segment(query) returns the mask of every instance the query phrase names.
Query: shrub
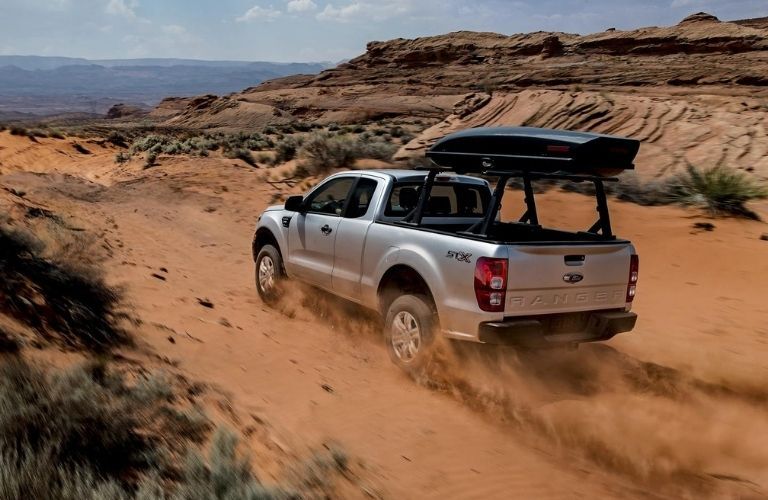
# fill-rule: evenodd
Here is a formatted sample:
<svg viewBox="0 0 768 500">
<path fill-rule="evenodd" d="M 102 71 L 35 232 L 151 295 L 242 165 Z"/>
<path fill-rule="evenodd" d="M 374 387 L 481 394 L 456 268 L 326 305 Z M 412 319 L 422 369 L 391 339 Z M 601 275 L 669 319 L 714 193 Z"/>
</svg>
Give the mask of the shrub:
<svg viewBox="0 0 768 500">
<path fill-rule="evenodd" d="M 49 132 L 49 136 L 50 138 L 59 139 L 63 139 L 65 138 L 65 134 L 61 131 L 57 129 L 53 129 Z"/>
<path fill-rule="evenodd" d="M 309 122 L 298 121 L 291 124 L 293 130 L 297 132 L 308 132 L 312 130 L 315 126 L 314 124 Z"/>
<path fill-rule="evenodd" d="M 142 429 L 144 424 L 161 418 L 165 393 L 137 390 L 137 386 L 127 386 L 121 376 L 109 372 L 104 365 L 92 364 L 65 371 L 46 372 L 21 360 L 10 360 L 0 367 L 0 485 L 2 498 L 90 498 L 78 496 L 101 490 L 120 492 L 119 480 L 133 476 L 135 472 L 159 466 L 159 447 Z"/>
<path fill-rule="evenodd" d="M 358 142 L 348 137 L 342 136 L 333 137 L 323 133 L 313 135 L 304 143 L 299 154 L 302 159 L 302 167 L 305 172 L 311 175 L 317 175 L 326 172 L 332 168 L 349 166 L 358 158 Z"/>
<path fill-rule="evenodd" d="M 395 153 L 397 152 L 398 148 L 397 146 L 389 143 L 376 141 L 358 141 L 357 152 L 359 158 L 368 158 L 377 159 L 385 161 L 390 161 Z"/>
<path fill-rule="evenodd" d="M 752 218 L 759 217 L 745 206 L 747 202 L 768 197 L 768 191 L 742 172 L 722 166 L 718 166 L 704 171 L 692 167 L 688 168 L 686 173 L 670 180 L 670 189 L 672 196 L 682 203 L 704 206 L 714 215 L 725 214 L 737 215 Z"/>
<path fill-rule="evenodd" d="M 227 430 L 218 430 L 214 436 L 207 459 L 198 453 L 193 452 L 188 454 L 182 473 L 181 483 L 173 498 L 190 500 L 227 499 L 238 500 L 284 498 L 293 496 L 278 490 L 272 490 L 265 487 L 258 481 L 251 469 L 249 462 L 246 458 L 238 457 L 236 450 L 238 441 L 236 436 Z"/>
<path fill-rule="evenodd" d="M 146 155 L 145 165 L 144 166 L 145 169 L 150 168 L 158 164 L 157 163 L 158 152 L 153 149 Z"/>
<path fill-rule="evenodd" d="M 91 269 L 80 269 L 51 262 L 41 257 L 44 245 L 26 234 L 0 227 L 0 308 L 42 334 L 49 336 L 55 332 L 65 344 L 95 351 L 104 351 L 119 344 L 129 342 L 128 334 L 119 324 L 128 317 L 120 309 L 121 293 L 105 284 L 100 275 Z"/>
<path fill-rule="evenodd" d="M 415 139 L 415 135 L 409 132 L 405 131 L 400 137 L 401 143 L 405 144 Z"/>
<path fill-rule="evenodd" d="M 122 134 L 115 130 L 109 132 L 106 138 L 107 142 L 111 143 L 116 146 L 121 147 L 127 147 L 127 138 Z"/>
<path fill-rule="evenodd" d="M 40 129 L 31 129 L 27 131 L 27 136 L 31 138 L 46 138 L 48 137 L 48 133 L 44 130 Z"/>
<path fill-rule="evenodd" d="M 250 150 L 243 148 L 239 148 L 235 149 L 230 149 L 225 152 L 225 157 L 232 159 L 239 159 L 251 166 L 257 167 L 258 166 L 254 157 Z"/>
<path fill-rule="evenodd" d="M 184 471 L 182 484 L 178 483 L 180 475 L 172 464 L 171 455 L 185 451 L 188 428 L 173 428 L 176 417 L 175 400 L 171 387 L 162 379 L 141 377 L 135 383 L 127 384 L 123 376 L 98 363 L 89 363 L 73 369 L 45 371 L 19 359 L 8 360 L 0 368 L 0 498 L 52 498 L 69 500 L 193 498 L 182 494 L 189 471 Z M 257 484 L 252 476 L 232 475 L 233 464 L 245 470 L 241 462 L 227 446 L 216 445 L 223 450 L 221 459 L 212 454 L 212 465 L 218 473 L 215 477 L 229 480 L 215 483 L 227 485 L 227 489 L 213 490 L 217 493 L 247 491 L 241 486 Z M 212 496 L 204 498 L 255 498 L 243 496 Z"/>
<path fill-rule="evenodd" d="M 120 152 L 115 155 L 115 162 L 118 164 L 123 164 L 129 161 L 131 157 L 130 154 L 124 152 Z"/>
<path fill-rule="evenodd" d="M 27 129 L 23 127 L 17 126 L 11 126 L 9 130 L 11 135 L 22 136 L 27 136 Z"/>
<path fill-rule="evenodd" d="M 326 133 L 315 133 L 304 144 L 299 153 L 302 159 L 301 169 L 305 174 L 314 175 L 322 174 L 333 168 L 351 166 L 358 158 L 373 158 L 387 161 L 391 159 L 398 147 L 394 145 L 379 141 L 368 141 L 357 139 L 347 136 L 332 136 Z"/>
<path fill-rule="evenodd" d="M 275 147 L 275 156 L 273 162 L 275 164 L 285 163 L 295 158 L 298 150 L 301 145 L 301 141 L 292 136 L 287 136 L 278 142 Z"/>
</svg>

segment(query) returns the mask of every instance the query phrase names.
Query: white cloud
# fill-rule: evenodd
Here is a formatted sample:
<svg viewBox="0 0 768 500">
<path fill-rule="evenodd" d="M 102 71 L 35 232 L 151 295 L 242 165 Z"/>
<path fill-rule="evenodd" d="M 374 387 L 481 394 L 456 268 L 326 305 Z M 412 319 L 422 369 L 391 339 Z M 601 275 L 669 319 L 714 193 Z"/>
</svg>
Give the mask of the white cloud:
<svg viewBox="0 0 768 500">
<path fill-rule="evenodd" d="M 236 19 L 237 22 L 247 22 L 259 20 L 273 21 L 281 15 L 281 11 L 274 9 L 271 5 L 268 7 L 262 7 L 258 5 L 255 5 L 244 14 Z"/>
<path fill-rule="evenodd" d="M 671 3 L 670 7 L 673 8 L 677 8 L 690 6 L 699 3 L 695 0 L 673 0 Z"/>
<path fill-rule="evenodd" d="M 105 10 L 109 14 L 124 17 L 128 19 L 138 19 L 135 10 L 139 3 L 135 0 L 109 0 Z"/>
<path fill-rule="evenodd" d="M 175 25 L 162 25 L 162 31 L 167 34 L 174 35 L 183 35 L 187 34 L 187 30 L 183 26 Z"/>
<path fill-rule="evenodd" d="M 312 0 L 290 0 L 287 4 L 287 12 L 304 12 L 314 10 L 317 8 L 317 4 Z"/>
<path fill-rule="evenodd" d="M 356 1 L 341 7 L 337 7 L 332 4 L 328 4 L 323 11 L 317 14 L 317 19 L 323 21 L 349 22 L 364 21 L 381 21 L 393 18 L 407 13 L 412 10 L 413 2 L 406 0 L 383 0 L 378 2 L 360 1 Z"/>
</svg>

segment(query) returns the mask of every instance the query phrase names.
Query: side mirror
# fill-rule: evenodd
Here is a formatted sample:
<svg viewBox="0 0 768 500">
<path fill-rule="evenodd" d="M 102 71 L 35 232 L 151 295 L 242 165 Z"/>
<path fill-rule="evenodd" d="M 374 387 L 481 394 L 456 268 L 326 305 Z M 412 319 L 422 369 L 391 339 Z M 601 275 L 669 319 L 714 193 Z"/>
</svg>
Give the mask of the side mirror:
<svg viewBox="0 0 768 500">
<path fill-rule="evenodd" d="M 293 212 L 298 212 L 302 211 L 304 198 L 300 195 L 295 195 L 297 196 L 292 196 L 287 199 L 284 205 L 285 210 Z"/>
</svg>

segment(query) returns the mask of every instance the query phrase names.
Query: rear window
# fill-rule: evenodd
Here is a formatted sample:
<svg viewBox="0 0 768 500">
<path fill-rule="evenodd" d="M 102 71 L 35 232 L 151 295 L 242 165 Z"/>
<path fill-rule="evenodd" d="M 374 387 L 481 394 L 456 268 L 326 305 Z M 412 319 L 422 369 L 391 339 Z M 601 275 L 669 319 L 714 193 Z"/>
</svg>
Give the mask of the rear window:
<svg viewBox="0 0 768 500">
<path fill-rule="evenodd" d="M 487 207 L 490 196 L 487 187 L 480 185 L 473 185 L 457 183 L 436 183 L 432 189 L 430 198 L 423 216 L 442 217 L 482 217 Z M 423 183 L 415 182 L 395 183 L 385 209 L 385 216 L 394 217 L 405 217 L 416 207 Z"/>
</svg>

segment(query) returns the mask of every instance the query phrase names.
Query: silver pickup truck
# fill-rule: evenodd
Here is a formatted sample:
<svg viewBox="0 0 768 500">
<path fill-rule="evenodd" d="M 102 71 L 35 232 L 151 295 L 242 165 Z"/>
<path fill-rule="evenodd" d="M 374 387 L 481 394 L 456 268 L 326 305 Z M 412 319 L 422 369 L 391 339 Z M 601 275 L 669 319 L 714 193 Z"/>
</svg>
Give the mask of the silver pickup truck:
<svg viewBox="0 0 768 500">
<path fill-rule="evenodd" d="M 633 244 L 612 235 L 603 183 L 612 180 L 604 174 L 629 168 L 638 148 L 634 141 L 599 135 L 525 128 L 475 129 L 443 138 L 426 154 L 435 162 L 429 170 L 370 170 L 341 172 L 330 176 L 304 196 L 289 197 L 284 206 L 270 206 L 259 218 L 253 243 L 257 291 L 268 304 L 280 298 L 280 282 L 288 276 L 379 312 L 383 316 L 385 341 L 393 361 L 408 370 L 420 369 L 428 359 L 435 334 L 458 340 L 532 347 L 605 340 L 635 327 L 636 315 L 630 311 L 638 275 L 638 260 Z M 591 229 L 576 232 L 546 228 L 539 224 L 532 184 L 538 180 L 552 178 L 594 183 L 599 218 Z M 521 179 L 526 209 L 520 220 L 502 221 L 500 215 L 501 200 L 511 179 Z M 499 178 L 494 189 L 487 177 Z M 484 174 L 482 178 L 456 172 Z"/>
</svg>

